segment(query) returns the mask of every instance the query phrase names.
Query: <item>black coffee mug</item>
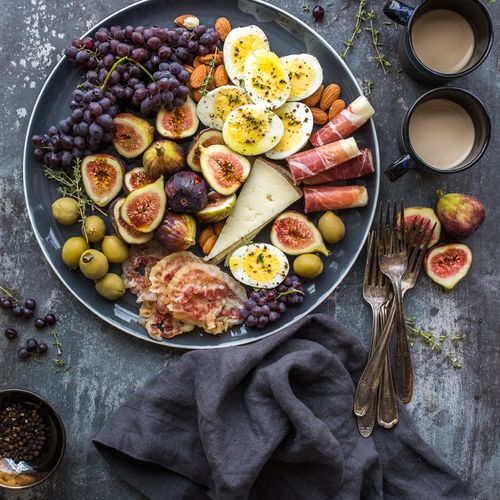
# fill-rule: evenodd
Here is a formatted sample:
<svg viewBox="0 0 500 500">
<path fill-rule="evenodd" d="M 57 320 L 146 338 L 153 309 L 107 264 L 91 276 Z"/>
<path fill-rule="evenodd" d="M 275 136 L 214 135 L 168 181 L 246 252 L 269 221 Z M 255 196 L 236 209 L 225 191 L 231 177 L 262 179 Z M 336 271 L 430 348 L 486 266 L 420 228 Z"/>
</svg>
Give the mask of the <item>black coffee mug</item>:
<svg viewBox="0 0 500 500">
<path fill-rule="evenodd" d="M 406 27 L 400 36 L 398 49 L 400 62 L 403 69 L 410 77 L 427 84 L 445 83 L 474 71 L 487 57 L 493 44 L 493 27 L 491 17 L 487 9 L 480 0 L 424 0 L 414 8 L 395 0 L 389 0 L 384 7 L 384 13 L 392 20 Z M 437 9 L 445 9 L 453 11 L 459 14 L 467 20 L 473 31 L 475 44 L 473 53 L 470 59 L 464 67 L 455 73 L 441 73 L 426 66 L 417 56 L 412 43 L 412 31 L 415 21 L 428 12 Z"/>
<path fill-rule="evenodd" d="M 413 168 L 419 167 L 426 171 L 443 174 L 457 173 L 468 169 L 478 161 L 487 149 L 491 134 L 491 123 L 487 112 L 481 101 L 471 92 L 455 87 L 440 87 L 426 93 L 416 100 L 404 116 L 399 137 L 399 144 L 403 155 L 386 169 L 384 173 L 393 182 Z M 474 125 L 475 134 L 473 147 L 467 157 L 456 166 L 450 169 L 440 169 L 432 166 L 420 158 L 411 145 L 409 130 L 411 117 L 415 111 L 421 104 L 434 99 L 443 99 L 452 101 L 461 106 L 469 115 Z"/>
</svg>

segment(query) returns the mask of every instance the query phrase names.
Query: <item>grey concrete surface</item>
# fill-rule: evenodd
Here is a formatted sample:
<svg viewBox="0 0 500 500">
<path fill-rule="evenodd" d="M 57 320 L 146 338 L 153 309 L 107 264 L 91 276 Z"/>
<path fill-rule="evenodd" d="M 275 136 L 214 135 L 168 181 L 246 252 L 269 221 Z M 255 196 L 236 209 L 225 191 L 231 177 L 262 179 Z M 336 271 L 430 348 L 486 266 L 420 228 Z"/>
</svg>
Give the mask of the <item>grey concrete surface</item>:
<svg viewBox="0 0 500 500">
<path fill-rule="evenodd" d="M 0 5 L 0 110 L 0 283 L 16 287 L 38 299 L 40 310 L 54 309 L 60 317 L 65 356 L 72 369 L 64 373 L 52 374 L 50 362 L 22 364 L 16 357 L 17 344 L 0 339 L 0 388 L 20 387 L 33 390 L 45 396 L 61 411 L 68 430 L 67 454 L 57 474 L 40 487 L 22 492 L 0 492 L 0 499 L 134 499 L 140 496 L 113 474 L 91 444 L 90 438 L 100 429 L 107 417 L 130 394 L 167 365 L 176 361 L 181 353 L 151 345 L 112 329 L 91 314 L 68 293 L 44 260 L 33 235 L 25 210 L 21 175 L 24 134 L 35 99 L 48 74 L 74 35 L 80 34 L 117 9 L 130 3 L 126 0 L 49 1 L 45 0 L 1 0 Z M 433 446 L 441 457 L 467 481 L 478 499 L 497 499 L 500 488 L 499 405 L 499 368 L 498 192 L 499 144 L 497 135 L 500 91 L 498 50 L 494 50 L 479 71 L 455 83 L 476 93 L 486 104 L 491 114 L 494 132 L 489 150 L 477 167 L 459 175 L 442 177 L 413 172 L 394 185 L 382 179 L 381 198 L 403 197 L 408 205 L 435 205 L 436 189 L 473 194 L 485 202 L 487 217 L 482 228 L 467 241 L 475 257 L 469 276 L 451 293 L 445 293 L 424 276 L 407 301 L 408 314 L 417 316 L 421 326 L 450 334 L 462 331 L 468 337 L 454 347 L 465 366 L 460 370 L 452 370 L 425 346 L 418 344 L 413 348 L 416 382 L 414 400 L 408 407 L 424 440 Z M 396 132 L 402 113 L 426 87 L 416 84 L 399 71 L 394 49 L 399 28 L 384 23 L 380 2 L 368 0 L 368 5 L 376 10 L 382 49 L 392 63 L 392 71 L 385 76 L 376 66 L 368 32 L 361 33 L 347 60 L 360 82 L 370 79 L 374 82 L 373 95 L 383 166 L 397 156 Z M 319 309 L 346 324 L 368 346 L 370 315 L 361 295 L 363 263 L 359 260 L 343 283 Z M 322 0 L 327 16 L 314 27 L 339 51 L 352 30 L 357 0 Z M 303 11 L 304 3 L 312 7 L 317 2 L 271 0 L 277 5 L 312 24 L 311 14 Z M 35 333 L 33 327 L 11 319 L 0 312 L 0 329 L 10 326 L 17 327 L 24 340 Z M 489 2 L 488 6 L 498 25 L 500 18 L 499 4 Z"/>
</svg>

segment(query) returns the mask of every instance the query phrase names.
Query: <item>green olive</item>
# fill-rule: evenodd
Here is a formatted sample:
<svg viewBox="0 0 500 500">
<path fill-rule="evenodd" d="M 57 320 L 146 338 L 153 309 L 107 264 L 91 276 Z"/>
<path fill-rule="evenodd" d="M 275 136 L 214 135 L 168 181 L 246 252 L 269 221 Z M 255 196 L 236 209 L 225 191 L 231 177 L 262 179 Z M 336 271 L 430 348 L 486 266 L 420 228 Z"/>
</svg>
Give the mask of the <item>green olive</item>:
<svg viewBox="0 0 500 500">
<path fill-rule="evenodd" d="M 322 236 L 324 241 L 331 244 L 336 243 L 342 240 L 345 234 L 345 226 L 342 220 L 337 215 L 330 211 L 326 211 L 320 218 L 318 222 L 318 228 Z"/>
<path fill-rule="evenodd" d="M 77 269 L 79 265 L 79 261 L 81 256 L 85 251 L 89 249 L 89 245 L 83 237 L 79 236 L 69 238 L 64 244 L 62 250 L 62 259 L 65 264 L 72 269 Z"/>
<path fill-rule="evenodd" d="M 99 294 L 103 297 L 109 300 L 116 300 L 122 296 L 123 296 L 126 290 L 125 285 L 121 277 L 116 274 L 112 273 L 108 273 L 96 282 L 96 289 Z"/>
<path fill-rule="evenodd" d="M 102 243 L 102 251 L 107 258 L 109 262 L 119 264 L 123 263 L 127 260 L 128 256 L 128 246 L 124 243 L 122 239 L 115 235 L 110 236 L 105 236 Z"/>
<path fill-rule="evenodd" d="M 79 267 L 82 273 L 88 278 L 93 280 L 97 280 L 103 277 L 108 271 L 109 265 L 106 256 L 101 252 L 97 250 L 93 249 L 89 249 L 84 252 L 81 256 L 79 262 Z"/>
<path fill-rule="evenodd" d="M 106 233 L 106 227 L 105 223 L 103 219 L 97 216 L 93 215 L 86 218 L 84 224 L 84 228 L 88 238 L 89 242 L 93 243 L 98 242 L 103 239 Z"/>
<path fill-rule="evenodd" d="M 304 254 L 299 256 L 295 259 L 293 264 L 294 272 L 298 275 L 305 278 L 313 279 L 320 275 L 323 270 L 323 264 L 321 260 L 317 255 L 313 254 Z"/>
<path fill-rule="evenodd" d="M 59 223 L 65 225 L 71 225 L 77 222 L 80 215 L 79 210 L 79 206 L 76 200 L 68 197 L 62 197 L 53 202 L 52 207 L 52 214 L 55 220 Z"/>
</svg>

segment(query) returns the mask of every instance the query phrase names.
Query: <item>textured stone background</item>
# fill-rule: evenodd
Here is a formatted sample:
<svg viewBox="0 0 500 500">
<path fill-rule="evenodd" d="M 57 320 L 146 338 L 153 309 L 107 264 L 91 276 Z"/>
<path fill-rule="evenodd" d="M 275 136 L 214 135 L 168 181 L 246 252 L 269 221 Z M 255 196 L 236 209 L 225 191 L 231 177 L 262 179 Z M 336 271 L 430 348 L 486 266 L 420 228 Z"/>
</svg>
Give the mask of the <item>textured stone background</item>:
<svg viewBox="0 0 500 500">
<path fill-rule="evenodd" d="M 24 136 L 33 104 L 42 85 L 72 36 L 81 34 L 107 15 L 130 3 L 126 0 L 49 1 L 43 0 L 2 0 L 0 22 L 0 107 L 3 116 L 0 122 L 0 283 L 14 286 L 38 298 L 41 309 L 54 309 L 62 317 L 63 341 L 71 370 L 54 376 L 48 363 L 21 364 L 15 357 L 16 345 L 0 339 L 0 388 L 17 387 L 31 389 L 45 396 L 61 410 L 68 430 L 68 448 L 63 464 L 55 476 L 38 488 L 18 493 L 0 493 L 0 498 L 43 499 L 93 499 L 138 498 L 137 494 L 111 473 L 90 442 L 107 417 L 131 393 L 179 356 L 179 352 L 166 350 L 125 335 L 100 321 L 79 304 L 58 281 L 43 258 L 31 230 L 24 205 L 21 170 Z M 415 395 L 409 409 L 422 436 L 469 483 L 477 499 L 493 499 L 500 487 L 498 339 L 500 321 L 498 303 L 498 188 L 497 177 L 499 146 L 497 131 L 499 106 L 497 99 L 500 89 L 498 51 L 494 50 L 485 64 L 472 75 L 455 83 L 478 94 L 488 106 L 494 123 L 492 144 L 477 168 L 455 176 L 441 177 L 412 172 L 394 185 L 382 179 L 381 198 L 403 197 L 408 205 L 434 205 L 436 189 L 470 193 L 482 199 L 487 208 L 487 219 L 480 231 L 468 241 L 474 253 L 474 262 L 469 276 L 449 295 L 425 278 L 408 298 L 407 309 L 424 327 L 449 334 L 463 331 L 468 339 L 454 347 L 466 366 L 457 372 L 451 369 L 426 347 L 418 344 L 413 348 L 416 373 Z M 383 24 L 382 3 L 369 0 L 368 5 L 376 9 L 384 52 L 393 64 L 393 71 L 386 76 L 376 67 L 368 33 L 362 33 L 346 60 L 361 82 L 369 78 L 375 82 L 373 93 L 383 166 L 397 156 L 396 133 L 402 113 L 426 88 L 411 81 L 399 71 L 394 49 L 399 28 Z M 363 262 L 359 261 L 338 289 L 319 310 L 332 315 L 346 324 L 368 345 L 370 316 L 361 296 Z M 327 12 L 325 20 L 314 27 L 339 51 L 351 32 L 357 0 L 322 0 Z M 311 23 L 311 14 L 303 12 L 303 3 L 313 6 L 315 2 L 271 0 L 276 5 Z M 22 331 L 24 340 L 32 333 L 30 328 L 1 315 L 0 328 L 11 325 Z M 488 5 L 498 25 L 500 8 L 494 3 Z"/>
</svg>

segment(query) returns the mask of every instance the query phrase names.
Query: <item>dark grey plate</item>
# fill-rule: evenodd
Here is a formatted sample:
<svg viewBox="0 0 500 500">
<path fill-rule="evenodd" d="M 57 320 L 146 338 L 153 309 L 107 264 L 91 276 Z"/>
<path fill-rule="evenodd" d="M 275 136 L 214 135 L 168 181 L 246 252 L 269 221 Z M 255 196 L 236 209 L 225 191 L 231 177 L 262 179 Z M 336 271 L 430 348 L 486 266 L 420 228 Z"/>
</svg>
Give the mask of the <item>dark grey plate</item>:
<svg viewBox="0 0 500 500">
<path fill-rule="evenodd" d="M 65 227 L 54 222 L 49 206 L 58 197 L 55 184 L 44 177 L 40 164 L 32 158 L 30 139 L 33 134 L 42 133 L 51 125 L 68 116 L 70 95 L 81 79 L 81 72 L 74 68 L 64 56 L 51 73 L 36 102 L 28 128 L 24 154 L 24 185 L 27 208 L 34 232 L 45 256 L 55 272 L 71 293 L 94 313 L 107 322 L 124 332 L 155 343 L 138 322 L 138 309 L 134 296 L 128 293 L 116 303 L 106 301 L 97 294 L 93 284 L 79 273 L 68 270 L 60 259 L 61 248 L 66 238 L 78 234 L 78 227 Z M 361 90 L 350 70 L 328 43 L 304 23 L 280 9 L 258 0 L 240 0 L 234 3 L 223 0 L 185 0 L 181 2 L 172 0 L 146 0 L 125 8 L 107 18 L 86 34 L 92 34 L 102 25 L 171 25 L 174 18 L 187 12 L 196 14 L 205 23 L 213 23 L 218 16 L 228 17 L 234 27 L 255 24 L 259 25 L 269 38 L 272 50 L 280 56 L 305 52 L 315 55 L 323 65 L 325 82 L 336 82 L 341 86 L 343 99 L 348 103 L 361 94 Z M 197 331 L 162 342 L 160 345 L 183 348 L 211 348 L 248 343 L 275 333 L 310 312 L 329 296 L 350 270 L 364 243 L 375 212 L 379 186 L 379 149 L 374 125 L 372 120 L 354 135 L 360 147 L 368 147 L 372 150 L 377 172 L 368 178 L 353 182 L 367 187 L 370 200 L 369 205 L 361 209 L 344 211 L 341 216 L 346 226 L 346 235 L 343 241 L 334 247 L 332 256 L 324 260 L 325 269 L 321 276 L 307 285 L 305 300 L 300 307 L 290 308 L 279 321 L 262 330 L 237 328 L 216 337 Z M 262 231 L 262 240 L 267 237 L 269 229 Z"/>
</svg>

